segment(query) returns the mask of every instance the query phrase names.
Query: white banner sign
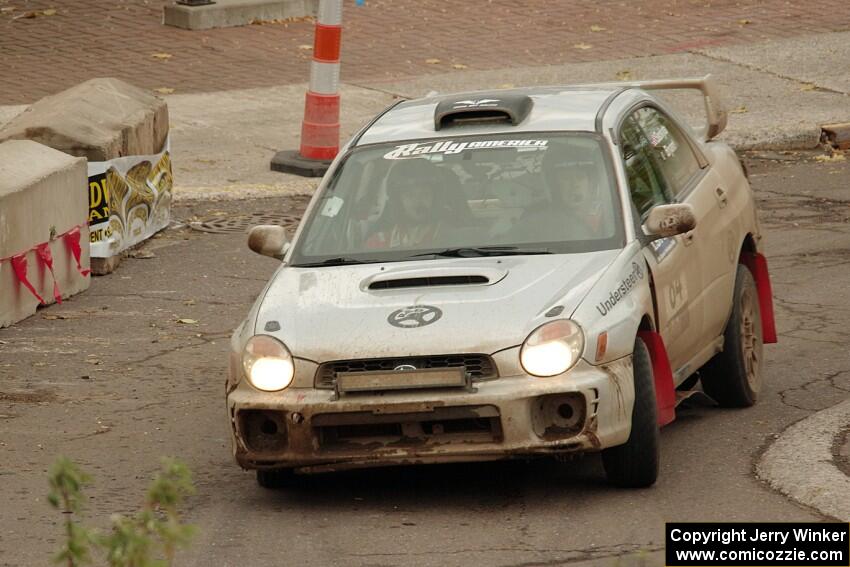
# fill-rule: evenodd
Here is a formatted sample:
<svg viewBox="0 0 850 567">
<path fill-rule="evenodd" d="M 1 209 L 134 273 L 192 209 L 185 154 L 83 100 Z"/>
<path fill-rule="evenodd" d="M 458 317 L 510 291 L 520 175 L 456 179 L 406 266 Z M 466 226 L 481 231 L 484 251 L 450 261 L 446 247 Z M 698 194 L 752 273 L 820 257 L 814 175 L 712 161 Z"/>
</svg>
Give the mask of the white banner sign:
<svg viewBox="0 0 850 567">
<path fill-rule="evenodd" d="M 161 153 L 148 156 L 128 156 L 102 162 L 88 162 L 89 198 L 89 227 L 92 258 L 109 258 L 148 238 L 169 224 L 173 182 L 170 158 L 170 137 Z"/>
</svg>

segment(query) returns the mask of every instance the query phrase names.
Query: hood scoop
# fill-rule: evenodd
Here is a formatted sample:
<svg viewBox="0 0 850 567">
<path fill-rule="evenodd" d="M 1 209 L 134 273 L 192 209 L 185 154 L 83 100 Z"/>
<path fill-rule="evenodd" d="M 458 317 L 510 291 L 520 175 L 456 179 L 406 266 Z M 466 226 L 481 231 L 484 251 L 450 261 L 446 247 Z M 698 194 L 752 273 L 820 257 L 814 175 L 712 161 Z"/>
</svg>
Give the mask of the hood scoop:
<svg viewBox="0 0 850 567">
<path fill-rule="evenodd" d="M 502 93 L 475 93 L 471 96 L 460 99 L 444 99 L 436 105 L 434 120 L 437 131 L 449 126 L 474 125 L 493 123 L 506 123 L 514 126 L 520 124 L 529 114 L 533 105 L 532 99 L 526 95 L 500 92 Z"/>
<path fill-rule="evenodd" d="M 445 276 L 427 277 L 405 278 L 377 281 L 373 281 L 369 286 L 370 290 L 383 289 L 444 286 L 471 285 L 484 285 L 489 284 L 490 280 L 485 276 L 479 275 L 459 275 L 455 276 Z"/>
<path fill-rule="evenodd" d="M 465 286 L 482 286 L 491 285 L 503 279 L 507 274 L 506 270 L 492 268 L 442 267 L 420 268 L 393 270 L 379 273 L 368 278 L 362 284 L 365 289 L 374 290 L 402 289 L 432 287 Z"/>
</svg>

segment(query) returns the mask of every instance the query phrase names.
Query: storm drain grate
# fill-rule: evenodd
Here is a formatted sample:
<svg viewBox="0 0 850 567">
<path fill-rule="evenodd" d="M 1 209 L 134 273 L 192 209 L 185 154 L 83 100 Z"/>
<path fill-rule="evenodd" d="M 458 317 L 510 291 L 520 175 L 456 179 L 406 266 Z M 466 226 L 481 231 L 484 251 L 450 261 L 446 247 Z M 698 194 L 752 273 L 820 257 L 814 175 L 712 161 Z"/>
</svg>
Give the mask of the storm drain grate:
<svg viewBox="0 0 850 567">
<path fill-rule="evenodd" d="M 283 214 L 266 212 L 260 213 L 246 213 L 232 214 L 189 223 L 190 228 L 203 232 L 218 233 L 247 232 L 251 227 L 262 224 L 280 225 L 294 232 L 304 211 L 299 211 L 293 214 Z"/>
</svg>

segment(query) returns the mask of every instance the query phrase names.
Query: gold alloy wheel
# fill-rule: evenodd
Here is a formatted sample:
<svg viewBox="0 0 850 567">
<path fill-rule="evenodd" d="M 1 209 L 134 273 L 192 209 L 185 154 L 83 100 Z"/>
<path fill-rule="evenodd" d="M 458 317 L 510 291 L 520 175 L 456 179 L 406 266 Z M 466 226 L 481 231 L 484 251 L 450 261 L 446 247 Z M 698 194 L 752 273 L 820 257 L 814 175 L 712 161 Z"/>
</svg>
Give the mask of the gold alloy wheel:
<svg viewBox="0 0 850 567">
<path fill-rule="evenodd" d="M 754 287 L 747 287 L 741 297 L 741 322 L 740 333 L 742 352 L 748 386 L 754 394 L 759 392 L 761 385 L 761 372 L 762 348 L 763 344 L 759 310 Z"/>
</svg>

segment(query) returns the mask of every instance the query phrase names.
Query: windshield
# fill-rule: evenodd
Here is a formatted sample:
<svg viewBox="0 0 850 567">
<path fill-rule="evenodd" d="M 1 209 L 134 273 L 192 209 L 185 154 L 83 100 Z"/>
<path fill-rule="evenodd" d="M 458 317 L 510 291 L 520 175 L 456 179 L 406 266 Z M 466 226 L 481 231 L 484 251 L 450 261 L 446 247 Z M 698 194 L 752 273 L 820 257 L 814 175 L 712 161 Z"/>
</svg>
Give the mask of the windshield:
<svg viewBox="0 0 850 567">
<path fill-rule="evenodd" d="M 500 255 L 510 253 L 578 253 L 623 247 L 625 241 L 613 172 L 601 138 L 590 134 L 525 134 L 520 138 L 516 134 L 483 136 L 364 146 L 353 151 L 339 167 L 310 214 L 291 256 L 292 265 L 398 261 L 444 255 Z"/>
</svg>

